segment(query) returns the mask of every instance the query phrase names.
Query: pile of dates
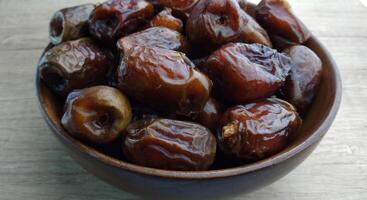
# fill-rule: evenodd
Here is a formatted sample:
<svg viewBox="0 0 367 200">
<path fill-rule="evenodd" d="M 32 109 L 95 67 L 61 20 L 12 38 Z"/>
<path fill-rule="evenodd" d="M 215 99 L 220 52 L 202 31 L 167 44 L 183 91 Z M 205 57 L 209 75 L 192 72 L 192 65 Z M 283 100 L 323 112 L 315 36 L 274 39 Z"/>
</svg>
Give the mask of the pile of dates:
<svg viewBox="0 0 367 200">
<path fill-rule="evenodd" d="M 110 0 L 100 4 L 87 4 L 63 9 L 55 13 L 50 23 L 50 47 L 43 53 L 38 70 L 43 83 L 65 103 L 61 124 L 72 136 L 88 144 L 109 148 L 118 141 L 117 151 L 129 162 L 148 167 L 171 170 L 198 171 L 211 169 L 219 154 L 230 160 L 248 163 L 259 161 L 282 151 L 296 137 L 304 116 L 313 100 L 321 80 L 322 64 L 317 55 L 303 44 L 311 37 L 309 30 L 293 13 L 286 0 L 262 0 L 253 10 L 245 0 Z"/>
</svg>

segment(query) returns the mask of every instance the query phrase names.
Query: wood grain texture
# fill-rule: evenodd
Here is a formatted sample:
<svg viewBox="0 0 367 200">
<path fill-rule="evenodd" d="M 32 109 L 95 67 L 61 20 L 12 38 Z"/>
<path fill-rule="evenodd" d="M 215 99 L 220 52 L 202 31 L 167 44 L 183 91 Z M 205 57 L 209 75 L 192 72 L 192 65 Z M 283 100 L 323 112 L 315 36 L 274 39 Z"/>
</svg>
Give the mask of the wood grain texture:
<svg viewBox="0 0 367 200">
<path fill-rule="evenodd" d="M 0 200 L 17 199 L 55 200 L 68 199 L 74 200 L 93 199 L 132 200 L 138 198 L 118 190 L 108 185 L 81 169 L 66 153 L 46 126 L 39 112 L 35 98 L 34 77 L 37 62 L 41 52 L 48 40 L 47 33 L 49 20 L 53 12 L 63 7 L 94 1 L 82 0 L 0 0 Z M 343 82 L 343 102 L 338 116 L 333 126 L 314 154 L 299 167 L 289 175 L 271 186 L 237 199 L 271 200 L 296 199 L 331 199 L 336 200 L 367 199 L 367 119 L 366 114 L 367 108 L 367 9 L 359 0 L 290 0 L 296 13 L 322 42 L 329 48 L 340 68 Z"/>
</svg>

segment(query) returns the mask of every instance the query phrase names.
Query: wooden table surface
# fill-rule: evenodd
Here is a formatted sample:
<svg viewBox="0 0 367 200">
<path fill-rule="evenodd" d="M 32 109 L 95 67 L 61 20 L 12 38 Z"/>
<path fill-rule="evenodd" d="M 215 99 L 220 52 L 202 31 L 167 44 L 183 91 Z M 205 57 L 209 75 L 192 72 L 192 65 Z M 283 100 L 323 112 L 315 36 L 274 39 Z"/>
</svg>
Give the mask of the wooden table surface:
<svg viewBox="0 0 367 200">
<path fill-rule="evenodd" d="M 125 200 L 138 198 L 118 190 L 104 183 L 82 169 L 69 157 L 47 127 L 41 116 L 36 102 L 34 80 L 36 65 L 41 52 L 48 41 L 48 21 L 53 12 L 61 8 L 91 1 L 82 0 L 0 0 L 0 199 L 33 199 L 37 200 L 86 199 L 121 199 Z M 367 52 L 367 11 L 366 0 L 291 0 L 294 10 L 313 32 L 330 50 L 340 68 L 343 81 L 343 99 L 340 111 L 334 124 L 316 151 L 299 167 L 290 174 L 272 185 L 236 199 L 272 200 L 295 199 L 331 199 L 335 200 L 362 199 L 367 199 Z"/>
</svg>

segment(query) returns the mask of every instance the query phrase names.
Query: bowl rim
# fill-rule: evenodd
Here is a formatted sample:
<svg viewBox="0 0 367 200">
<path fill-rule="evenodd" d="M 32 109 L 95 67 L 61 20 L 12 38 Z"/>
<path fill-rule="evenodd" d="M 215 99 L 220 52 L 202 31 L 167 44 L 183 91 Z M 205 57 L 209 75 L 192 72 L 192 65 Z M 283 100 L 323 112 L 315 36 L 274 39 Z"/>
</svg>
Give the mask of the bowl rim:
<svg viewBox="0 0 367 200">
<path fill-rule="evenodd" d="M 319 47 L 329 61 L 336 82 L 334 95 L 332 105 L 327 115 L 324 120 L 306 140 L 299 144 L 286 149 L 286 150 L 268 158 L 257 162 L 242 166 L 232 168 L 194 172 L 192 171 L 179 171 L 156 169 L 137 165 L 113 158 L 89 146 L 84 144 L 71 136 L 62 128 L 53 123 L 50 117 L 45 110 L 44 102 L 40 94 L 41 88 L 41 82 L 38 68 L 37 66 L 36 81 L 36 94 L 41 112 L 45 120 L 54 133 L 65 142 L 70 145 L 76 150 L 108 166 L 128 171 L 134 173 L 158 177 L 176 179 L 190 179 L 188 180 L 206 179 L 225 178 L 250 173 L 282 163 L 294 156 L 300 153 L 321 139 L 326 133 L 332 124 L 340 107 L 342 95 L 342 84 L 339 70 L 332 56 L 322 43 L 314 36 L 309 39 L 314 41 Z"/>
</svg>

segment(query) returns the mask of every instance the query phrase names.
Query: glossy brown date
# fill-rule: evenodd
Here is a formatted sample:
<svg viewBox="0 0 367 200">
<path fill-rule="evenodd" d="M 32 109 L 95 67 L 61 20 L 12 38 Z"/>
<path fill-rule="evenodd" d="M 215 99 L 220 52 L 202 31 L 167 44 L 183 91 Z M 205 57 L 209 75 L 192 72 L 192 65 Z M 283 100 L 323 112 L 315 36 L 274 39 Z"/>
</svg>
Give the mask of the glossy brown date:
<svg viewBox="0 0 367 200">
<path fill-rule="evenodd" d="M 297 108 L 298 112 L 302 113 L 306 111 L 306 110 L 312 102 L 316 94 L 318 86 L 320 82 L 322 74 L 322 63 L 319 57 L 310 49 L 305 46 L 298 46 L 294 46 L 283 51 L 291 57 L 292 67 L 290 74 L 287 78 L 285 85 L 282 87 L 281 92 L 282 96 L 289 102 Z"/>
<path fill-rule="evenodd" d="M 272 44 L 269 37 L 267 33 L 256 21 L 256 20 L 244 11 L 241 10 L 240 13 L 241 13 L 241 17 L 243 24 L 242 30 L 240 35 L 238 39 L 234 40 L 236 41 L 248 43 L 255 43 L 262 44 L 267 46 L 272 47 Z"/>
<path fill-rule="evenodd" d="M 206 45 L 208 49 L 214 49 L 229 42 L 236 42 L 257 43 L 272 46 L 269 37 L 264 29 L 249 15 L 245 11 L 241 9 L 237 0 L 201 0 L 193 9 L 187 23 L 187 33 L 189 40 L 196 44 Z"/>
<path fill-rule="evenodd" d="M 65 112 L 62 118 L 61 122 L 64 128 L 73 136 L 79 139 L 96 144 L 103 144 L 112 142 L 121 134 L 130 122 L 132 116 L 130 104 L 128 100 L 119 90 L 105 86 L 97 86 L 89 88 L 75 91 L 68 96 L 65 107 Z"/>
<path fill-rule="evenodd" d="M 207 170 L 212 164 L 214 160 L 216 152 L 216 142 L 215 138 L 209 130 L 202 126 L 194 123 L 170 120 L 166 119 L 149 119 L 147 120 L 139 121 L 132 124 L 128 127 L 126 136 L 123 147 L 125 155 L 133 162 L 140 165 L 155 168 L 171 170 L 194 171 Z"/>
<path fill-rule="evenodd" d="M 117 40 L 124 36 L 134 32 L 146 25 L 154 13 L 154 9 L 153 5 L 143 0 L 110 0 L 104 3 L 103 3 L 96 7 L 91 16 L 89 20 L 89 30 L 92 36 L 109 46 L 113 46 Z"/>
<path fill-rule="evenodd" d="M 162 112 L 187 116 L 201 111 L 209 97 L 211 90 L 212 83 L 205 75 L 195 70 L 190 60 L 182 53 L 166 49 L 137 46 L 126 53 L 123 58 L 118 71 L 118 83 L 120 89 L 128 94 L 130 97 L 155 109 Z"/>
<path fill-rule="evenodd" d="M 267 99 L 241 106 L 236 106 L 226 111 L 221 118 L 219 125 L 221 127 L 218 132 L 218 142 L 220 147 L 224 153 L 233 158 L 247 162 L 252 162 L 274 155 L 286 147 L 289 143 L 292 137 L 296 134 L 295 131 L 299 128 L 302 123 L 302 121 L 292 105 L 284 101 L 277 99 Z"/>
<path fill-rule="evenodd" d="M 65 8 L 56 12 L 53 16 L 50 23 L 49 32 L 50 39 L 52 44 L 56 45 L 61 43 L 67 41 L 78 39 L 83 37 L 88 36 L 88 20 L 92 12 L 95 8 L 95 4 L 83 4 L 85 5 L 74 6 L 76 7 Z"/>
<path fill-rule="evenodd" d="M 189 53 L 190 46 L 186 38 L 178 32 L 164 27 L 154 27 L 146 29 L 140 32 L 135 33 L 125 37 L 119 40 L 117 45 L 120 51 L 125 53 L 129 50 L 137 46 L 141 46 L 156 47 L 170 50 L 174 50 L 186 53 Z"/>
<path fill-rule="evenodd" d="M 235 0 L 200 0 L 193 9 L 189 18 L 187 22 L 187 30 L 186 30 L 189 40 L 195 43 L 200 44 L 207 46 L 214 46 L 216 47 L 229 42 L 236 40 L 240 36 L 242 29 L 242 25 L 241 10 L 237 1 Z"/>
<path fill-rule="evenodd" d="M 177 18 L 172 15 L 172 10 L 167 8 L 168 9 L 166 9 L 162 11 L 158 14 L 151 20 L 150 24 L 152 27 L 156 27 L 159 26 L 168 28 L 176 31 L 182 33 L 183 31 L 183 24 L 182 20 Z"/>
<path fill-rule="evenodd" d="M 297 44 L 302 44 L 310 38 L 311 34 L 307 28 L 293 13 L 289 4 L 286 0 L 262 0 L 256 8 L 256 18 L 259 23 L 270 33 L 284 38 L 284 39 L 288 40 Z"/>
<path fill-rule="evenodd" d="M 108 73 L 114 66 L 113 59 L 94 42 L 88 38 L 83 38 L 78 40 L 66 42 L 58 45 L 45 52 L 40 61 L 39 66 L 39 70 L 41 78 L 46 84 L 50 88 L 55 92 L 62 96 L 66 96 L 71 90 L 79 89 L 99 84 L 104 81 Z"/>
<path fill-rule="evenodd" d="M 224 106 L 219 102 L 213 98 L 210 98 L 205 105 L 203 109 L 198 115 L 194 117 L 195 121 L 203 125 L 213 131 L 215 131 L 217 126 L 217 122 L 218 122 L 224 110 Z"/>
<path fill-rule="evenodd" d="M 257 44 L 234 43 L 230 43 L 213 53 L 206 61 L 203 71 L 213 80 L 215 90 L 218 91 L 220 97 L 229 103 L 240 104 L 249 102 L 261 98 L 269 97 L 279 89 L 285 81 L 291 67 L 289 57 L 263 45 Z"/>
</svg>

